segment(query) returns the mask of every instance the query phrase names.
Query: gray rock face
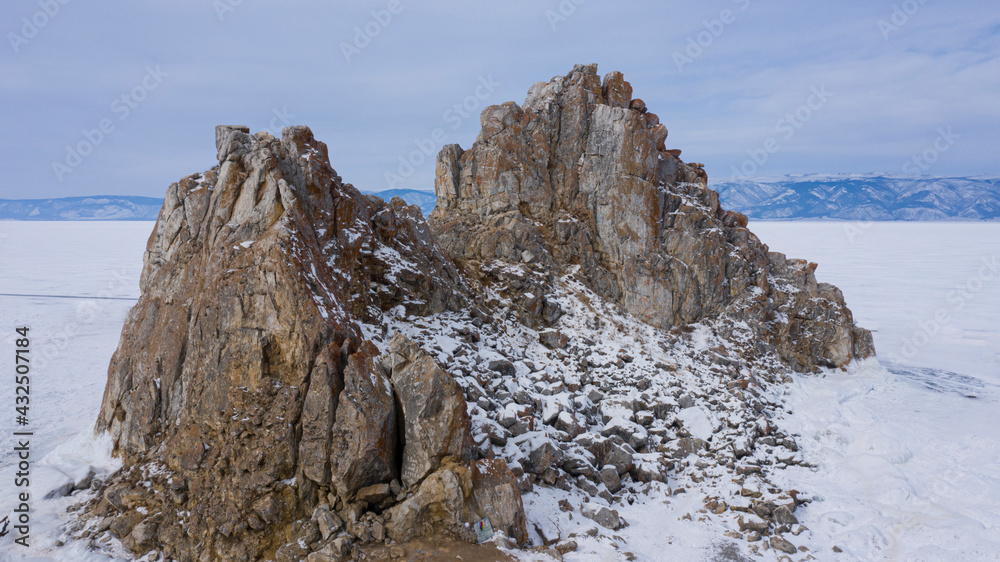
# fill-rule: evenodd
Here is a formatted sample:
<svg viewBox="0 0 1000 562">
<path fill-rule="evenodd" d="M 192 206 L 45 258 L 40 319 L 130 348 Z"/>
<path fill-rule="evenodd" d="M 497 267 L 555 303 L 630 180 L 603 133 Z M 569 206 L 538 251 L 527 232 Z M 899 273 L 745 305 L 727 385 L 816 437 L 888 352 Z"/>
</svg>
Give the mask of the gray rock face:
<svg viewBox="0 0 1000 562">
<path fill-rule="evenodd" d="M 326 485 L 330 483 L 330 453 L 332 442 L 331 428 L 333 427 L 340 395 L 344 388 L 341 361 L 341 349 L 331 345 L 320 353 L 310 373 L 310 386 L 303 401 L 302 422 L 302 436 L 299 443 L 299 457 L 301 470 L 305 477 L 317 483 Z"/>
<path fill-rule="evenodd" d="M 707 177 L 701 165 L 683 163 L 674 152 L 662 149 L 667 130 L 640 100 L 626 100 L 632 89 L 618 72 L 599 79 L 595 65 L 576 67 L 569 75 L 533 85 L 522 107 L 512 102 L 483 110 L 481 133 L 467 152 L 453 144 L 439 153 L 435 189 L 439 201 L 429 220 L 438 240 L 472 277 L 534 296 L 520 300 L 523 317 L 545 324 L 545 280 L 508 280 L 509 268 L 489 266 L 494 262 L 519 265 L 529 253 L 542 278 L 575 269 L 591 288 L 651 325 L 666 328 L 723 316 L 752 321 L 761 339 L 770 343 L 796 370 L 809 371 L 818 366 L 845 366 L 852 358 L 872 355 L 871 334 L 857 327 L 838 290 L 815 283 L 814 266 L 772 254 L 747 228 L 746 216 L 720 209 L 718 194 L 707 188 Z"/>
<path fill-rule="evenodd" d="M 442 459 L 449 456 L 462 460 L 471 460 L 472 454 L 471 425 L 464 396 L 461 389 L 450 374 L 443 370 L 432 357 L 401 335 L 396 335 L 390 343 L 391 378 L 403 419 L 405 445 L 403 451 L 401 481 L 406 486 L 413 486 L 440 466 Z"/>
</svg>

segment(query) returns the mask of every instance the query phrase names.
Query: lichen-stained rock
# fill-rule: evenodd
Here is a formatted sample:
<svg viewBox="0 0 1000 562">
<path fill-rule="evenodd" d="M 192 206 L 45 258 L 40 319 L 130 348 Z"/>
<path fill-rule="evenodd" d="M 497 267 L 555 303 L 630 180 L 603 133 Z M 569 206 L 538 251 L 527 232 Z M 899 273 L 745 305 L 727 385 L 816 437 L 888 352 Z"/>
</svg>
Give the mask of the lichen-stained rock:
<svg viewBox="0 0 1000 562">
<path fill-rule="evenodd" d="M 489 519 L 494 530 L 502 531 L 521 547 L 527 543 L 526 523 L 521 497 L 513 475 L 502 461 L 485 459 L 471 463 L 447 462 L 423 480 L 414 494 L 390 510 L 388 536 L 394 540 L 402 542 L 421 535 L 446 534 L 475 543 L 475 535 L 470 526 L 484 519 Z"/>
<path fill-rule="evenodd" d="M 437 469 L 445 457 L 453 457 L 462 460 L 472 460 L 471 423 L 462 389 L 450 374 L 440 367 L 432 357 L 401 334 L 397 334 L 389 344 L 392 384 L 398 402 L 404 429 L 403 434 L 405 444 L 402 457 L 401 482 L 408 487 L 417 484 L 428 474 Z"/>
<path fill-rule="evenodd" d="M 469 150 L 447 145 L 438 156 L 435 189 L 439 201 L 429 220 L 437 239 L 473 279 L 499 287 L 518 308 L 518 315 L 527 325 L 553 323 L 544 318 L 545 287 L 556 276 L 575 270 L 591 289 L 648 323 L 663 328 L 723 317 L 749 321 L 757 336 L 797 370 L 809 371 L 819 366 L 845 366 L 851 359 L 873 354 L 870 333 L 856 326 L 838 291 L 818 289 L 811 271 L 801 271 L 794 262 L 772 260 L 765 245 L 748 230 L 745 216 L 720 209 L 718 194 L 708 188 L 703 166 L 681 162 L 678 151 L 664 149 L 668 130 L 641 100 L 631 99 L 632 88 L 617 71 L 600 80 L 594 65 L 576 67 L 568 75 L 532 86 L 522 107 L 512 102 L 486 108 L 481 115 L 482 132 Z"/>
<path fill-rule="evenodd" d="M 291 523 L 329 496 L 349 494 L 363 485 L 390 480 L 397 469 L 395 403 L 376 348 L 364 342 L 359 322 L 380 326 L 384 312 L 401 307 L 413 315 L 462 309 L 468 298 L 455 266 L 435 242 L 418 209 L 396 198 L 387 203 L 345 184 L 329 164 L 326 146 L 305 127 L 286 127 L 280 140 L 265 132 L 251 135 L 246 127 L 220 127 L 215 131 L 219 165 L 171 185 L 146 249 L 140 285 L 142 296 L 128 316 L 112 361 L 96 430 L 108 432 L 126 467 L 110 484 L 134 485 L 151 466 L 168 474 L 164 495 L 146 494 L 141 500 L 150 513 L 157 513 L 156 532 L 178 559 L 255 559 L 291 540 Z M 119 508 L 100 497 L 93 509 L 110 516 Z"/>
</svg>

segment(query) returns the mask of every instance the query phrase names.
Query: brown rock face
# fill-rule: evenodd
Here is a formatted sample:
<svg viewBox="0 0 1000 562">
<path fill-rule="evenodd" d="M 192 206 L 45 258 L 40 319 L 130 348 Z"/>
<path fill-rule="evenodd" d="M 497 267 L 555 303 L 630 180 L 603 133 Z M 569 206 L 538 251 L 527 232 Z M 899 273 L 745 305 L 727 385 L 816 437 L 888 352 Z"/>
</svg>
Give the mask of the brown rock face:
<svg viewBox="0 0 1000 562">
<path fill-rule="evenodd" d="M 331 444 L 330 457 L 333 484 L 341 497 L 349 497 L 363 487 L 383 482 L 387 482 L 396 477 L 396 448 L 397 444 L 396 423 L 397 413 L 392 388 L 388 379 L 376 361 L 378 350 L 369 342 L 365 342 L 360 351 L 352 355 L 344 372 L 344 391 L 340 393 L 335 421 L 331 430 Z"/>
<path fill-rule="evenodd" d="M 470 525 L 488 518 L 494 530 L 502 531 L 522 547 L 527 541 L 526 523 L 520 494 L 509 469 L 502 461 L 483 459 L 470 465 L 447 463 L 424 480 L 414 494 L 390 510 L 389 536 L 398 541 L 406 541 L 416 536 L 443 533 L 474 542 L 476 536 Z"/>
<path fill-rule="evenodd" d="M 92 509 L 98 515 L 113 515 L 143 506 L 151 514 L 124 543 L 139 550 L 160 548 L 178 559 L 252 559 L 269 555 L 307 530 L 291 525 L 322 502 L 350 502 L 359 489 L 398 478 L 403 437 L 414 431 L 425 440 L 420 470 L 432 471 L 446 454 L 468 460 L 469 425 L 453 414 L 459 401 L 464 415 L 465 403 L 453 380 L 428 357 L 399 376 L 405 399 L 398 399 L 376 345 L 364 340 L 358 321 L 380 326 L 383 312 L 401 306 L 414 315 L 464 308 L 466 299 L 456 268 L 436 245 L 417 208 L 364 195 L 338 177 L 328 162 L 326 147 L 305 127 L 286 128 L 280 141 L 266 133 L 250 135 L 244 127 L 219 127 L 216 132 L 219 166 L 171 185 L 146 251 L 141 282 L 142 297 L 130 313 L 109 369 L 108 382 L 96 430 L 109 432 L 126 465 Z M 407 405 L 442 388 L 452 392 L 439 402 L 441 419 L 455 419 L 444 439 L 410 426 L 439 419 L 410 413 Z M 137 494 L 128 506 L 114 500 L 137 482 L 149 479 L 162 489 L 160 494 Z"/>
<path fill-rule="evenodd" d="M 483 110 L 481 133 L 468 152 L 455 145 L 445 147 L 438 156 L 435 189 L 439 201 L 429 220 L 438 241 L 470 274 L 533 296 L 520 301 L 523 319 L 546 325 L 559 316 L 545 313 L 545 287 L 554 274 L 567 273 L 574 266 L 593 290 L 649 324 L 664 328 L 724 317 L 749 321 L 766 347 L 774 348 L 795 369 L 808 372 L 818 366 L 845 366 L 852 358 L 873 355 L 870 333 L 857 327 L 838 290 L 817 284 L 812 269 L 771 253 L 746 227 L 746 217 L 720 209 L 717 193 L 707 188 L 707 178 L 701 166 L 684 164 L 676 151 L 663 151 L 667 130 L 640 100 L 627 100 L 633 90 L 619 73 L 610 73 L 601 81 L 594 65 L 576 67 L 569 75 L 533 85 L 523 106 L 510 102 Z M 535 264 L 544 279 L 512 283 L 508 269 L 495 264 Z"/>
<path fill-rule="evenodd" d="M 462 460 L 472 460 L 471 424 L 462 390 L 452 376 L 442 369 L 433 358 L 415 344 L 398 334 L 390 343 L 390 357 L 392 383 L 405 426 L 401 478 L 404 486 L 413 486 L 430 473 L 438 468 L 445 457 L 452 457 Z"/>
</svg>

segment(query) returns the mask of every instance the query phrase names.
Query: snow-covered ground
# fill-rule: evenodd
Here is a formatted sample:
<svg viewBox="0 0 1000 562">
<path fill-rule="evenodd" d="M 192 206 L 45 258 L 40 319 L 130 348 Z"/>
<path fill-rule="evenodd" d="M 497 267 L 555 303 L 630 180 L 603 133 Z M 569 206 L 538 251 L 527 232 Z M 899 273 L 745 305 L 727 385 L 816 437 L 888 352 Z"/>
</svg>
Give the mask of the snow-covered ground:
<svg viewBox="0 0 1000 562">
<path fill-rule="evenodd" d="M 1000 273 L 993 270 L 1000 250 L 1000 224 L 857 223 L 751 223 L 751 228 L 774 250 L 820 263 L 818 279 L 840 286 L 859 323 L 872 329 L 884 369 L 876 361 L 858 365 L 849 373 L 797 377 L 785 387 L 788 410 L 781 427 L 796 434 L 803 456 L 818 469 L 792 467 L 771 475 L 784 489 L 797 488 L 817 500 L 795 513 L 810 530 L 811 553 L 821 560 L 998 560 L 1000 549 L 1000 430 L 996 422 L 1000 396 Z M 153 223 L 38 223 L 0 222 L 0 491 L 0 519 L 15 507 L 13 436 L 15 429 L 13 370 L 14 329 L 30 326 L 32 357 L 32 503 L 31 550 L 24 551 L 7 537 L 0 539 L 0 560 L 45 559 L 69 560 L 108 559 L 89 555 L 84 542 L 55 547 L 67 506 L 79 497 L 42 501 L 42 495 L 62 482 L 80 479 L 86 466 L 114 469 L 105 444 L 90 437 L 109 363 L 127 312 L 137 294 L 142 252 Z M 714 528 L 678 520 L 702 506 L 696 494 L 672 496 L 668 505 L 654 493 L 618 509 L 630 525 L 616 532 L 639 560 L 722 558 Z M 543 528 L 572 524 L 543 487 L 525 497 L 529 518 Z M 620 559 L 621 552 L 585 543 L 566 560 Z M 742 547 L 726 559 L 740 559 Z"/>
<path fill-rule="evenodd" d="M 872 329 L 882 366 L 868 363 L 849 373 L 837 373 L 822 377 L 798 377 L 789 390 L 787 405 L 790 413 L 782 427 L 800 434 L 799 442 L 807 459 L 821 468 L 815 472 L 792 466 L 784 474 L 788 486 L 796 486 L 820 497 L 799 514 L 819 542 L 839 546 L 851 558 L 865 560 L 1000 560 L 1000 386 L 1000 269 L 1000 227 L 997 223 L 789 223 L 751 223 L 750 227 L 773 250 L 818 262 L 817 279 L 839 285 L 858 322 Z"/>
<path fill-rule="evenodd" d="M 32 464 L 30 482 L 31 505 L 30 551 L 12 543 L 15 531 L 0 540 L 0 560 L 40 559 L 103 560 L 107 557 L 90 558 L 85 543 L 52 549 L 66 517 L 65 508 L 75 499 L 43 500 L 45 493 L 71 479 L 79 481 L 90 466 L 114 468 L 106 443 L 94 442 L 91 432 L 102 397 L 108 364 L 116 346 L 127 313 L 137 298 L 143 251 L 153 223 L 112 222 L 98 223 L 62 222 L 0 222 L 0 333 L 0 519 L 15 508 L 16 494 L 24 490 L 14 486 L 16 440 L 12 432 L 24 429 L 15 422 L 14 379 L 15 329 L 29 327 L 31 368 L 30 443 Z"/>
</svg>

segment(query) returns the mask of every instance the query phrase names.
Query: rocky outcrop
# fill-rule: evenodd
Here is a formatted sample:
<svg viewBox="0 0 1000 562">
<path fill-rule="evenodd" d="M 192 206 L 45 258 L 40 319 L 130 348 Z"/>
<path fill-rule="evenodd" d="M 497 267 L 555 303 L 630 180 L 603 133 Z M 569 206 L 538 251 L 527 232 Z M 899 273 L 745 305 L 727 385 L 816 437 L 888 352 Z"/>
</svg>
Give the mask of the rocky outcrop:
<svg viewBox="0 0 1000 562">
<path fill-rule="evenodd" d="M 108 432 L 126 465 L 92 509 L 94 514 L 130 522 L 118 529 L 125 544 L 138 552 L 162 547 L 168 556 L 184 559 L 254 559 L 274 552 L 310 531 L 292 524 L 321 505 L 383 509 L 402 489 L 375 500 L 371 486 L 388 486 L 403 476 L 407 486 L 416 485 L 448 456 L 471 463 L 469 424 L 461 391 L 435 361 L 401 337 L 386 356 L 366 337 L 366 330 L 382 327 L 385 314 L 427 314 L 466 308 L 469 302 L 456 268 L 435 243 L 417 208 L 364 195 L 340 179 L 329 164 L 326 147 L 305 127 L 286 128 L 280 140 L 266 133 L 251 135 L 245 127 L 219 127 L 216 132 L 219 166 L 171 185 L 144 257 L 140 300 L 130 313 L 112 363 L 96 430 Z M 158 482 L 163 494 L 128 494 L 124 502 L 120 492 L 141 481 Z M 388 357 L 402 357 L 393 369 L 382 366 Z"/>
<path fill-rule="evenodd" d="M 96 429 L 108 432 L 124 465 L 86 510 L 101 532 L 110 532 L 137 555 L 153 549 L 178 560 L 328 559 L 349 556 L 363 546 L 390 546 L 431 534 L 475 541 L 472 525 L 483 522 L 523 546 L 528 539 L 521 492 L 537 484 L 590 496 L 582 516 L 612 530 L 628 524 L 611 506 L 642 485 L 665 484 L 690 466 L 681 459 L 704 456 L 695 466 L 731 478 L 765 471 L 757 458 L 768 447 L 798 448 L 766 420 L 778 406 L 764 397 L 785 379 L 787 366 L 803 372 L 873 354 L 869 333 L 855 326 L 837 288 L 815 281 L 815 265 L 771 252 L 747 229 L 747 217 L 721 209 L 700 165 L 685 163 L 665 145 L 668 131 L 618 72 L 600 79 L 591 65 L 531 88 L 524 107 L 509 103 L 484 110 L 482 132 L 469 152 L 449 145 L 438 158 L 436 189 L 440 200 L 429 227 L 416 207 L 361 194 L 331 168 L 326 147 L 305 127 L 287 127 L 280 139 L 242 127 L 217 127 L 218 166 L 170 186 L 144 257 L 140 299 L 130 313 L 113 359 Z"/>
<path fill-rule="evenodd" d="M 547 325 L 557 318 L 544 298 L 552 276 L 576 267 L 591 289 L 648 323 L 663 329 L 726 316 L 758 326 L 758 337 L 798 370 L 807 372 L 819 366 L 845 366 L 851 359 L 873 354 L 870 333 L 856 326 L 838 291 L 816 283 L 812 266 L 770 252 L 747 228 L 747 217 L 720 208 L 718 194 L 707 188 L 707 177 L 701 165 L 681 162 L 678 151 L 666 150 L 667 130 L 641 100 L 631 99 L 632 88 L 617 71 L 599 79 L 595 65 L 576 67 L 569 75 L 533 85 L 523 105 L 510 102 L 483 110 L 481 134 L 467 152 L 455 144 L 444 148 L 438 157 L 435 190 L 439 202 L 429 221 L 438 240 L 471 277 L 508 288 L 528 321 Z M 496 264 L 529 264 L 542 279 L 510 281 L 510 269 Z"/>
</svg>

